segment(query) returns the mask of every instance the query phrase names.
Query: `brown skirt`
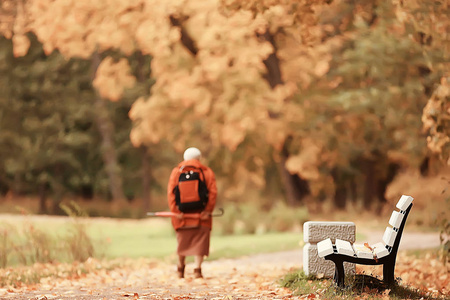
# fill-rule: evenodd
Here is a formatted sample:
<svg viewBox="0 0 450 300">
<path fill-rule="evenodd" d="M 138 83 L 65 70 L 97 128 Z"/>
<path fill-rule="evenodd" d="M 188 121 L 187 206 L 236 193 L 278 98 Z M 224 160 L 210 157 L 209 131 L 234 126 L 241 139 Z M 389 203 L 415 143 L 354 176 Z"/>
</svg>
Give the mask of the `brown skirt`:
<svg viewBox="0 0 450 300">
<path fill-rule="evenodd" d="M 210 236 L 210 228 L 201 226 L 196 228 L 181 228 L 176 231 L 177 242 L 178 242 L 177 254 L 183 256 L 198 256 L 196 255 L 209 256 Z"/>
</svg>

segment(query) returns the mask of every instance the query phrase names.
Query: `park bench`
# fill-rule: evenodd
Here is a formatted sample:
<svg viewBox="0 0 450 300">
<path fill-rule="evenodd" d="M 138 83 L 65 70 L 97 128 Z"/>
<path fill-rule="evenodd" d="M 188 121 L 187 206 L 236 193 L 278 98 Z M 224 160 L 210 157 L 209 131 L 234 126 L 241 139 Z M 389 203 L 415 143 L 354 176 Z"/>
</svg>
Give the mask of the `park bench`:
<svg viewBox="0 0 450 300">
<path fill-rule="evenodd" d="M 394 283 L 394 271 L 398 249 L 405 224 L 409 213 L 412 207 L 413 198 L 409 196 L 403 195 L 398 202 L 396 206 L 400 211 L 394 210 L 388 223 L 393 227 L 387 226 L 381 242 L 368 247 L 366 245 L 354 244 L 344 240 L 336 239 L 334 245 L 329 237 L 317 243 L 318 255 L 326 260 L 333 261 L 335 266 L 334 281 L 339 287 L 344 287 L 344 283 L 345 277 L 343 263 L 346 262 L 364 265 L 383 265 L 383 281 L 390 286 Z"/>
</svg>

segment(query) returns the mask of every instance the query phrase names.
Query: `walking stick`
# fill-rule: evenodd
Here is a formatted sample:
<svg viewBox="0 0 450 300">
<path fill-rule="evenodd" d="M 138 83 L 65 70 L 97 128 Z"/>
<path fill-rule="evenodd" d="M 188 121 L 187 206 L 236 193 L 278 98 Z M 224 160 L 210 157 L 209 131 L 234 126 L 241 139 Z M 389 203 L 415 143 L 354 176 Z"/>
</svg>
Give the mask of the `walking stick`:
<svg viewBox="0 0 450 300">
<path fill-rule="evenodd" d="M 180 214 L 179 213 L 163 211 L 161 212 L 147 212 L 147 216 L 152 217 L 176 217 Z M 186 218 L 193 218 L 195 219 L 200 218 L 201 213 L 183 213 L 183 217 Z M 224 212 L 223 208 L 218 208 L 219 212 L 217 213 L 211 213 L 210 216 L 213 217 L 219 217 L 223 215 L 225 213 Z"/>
</svg>

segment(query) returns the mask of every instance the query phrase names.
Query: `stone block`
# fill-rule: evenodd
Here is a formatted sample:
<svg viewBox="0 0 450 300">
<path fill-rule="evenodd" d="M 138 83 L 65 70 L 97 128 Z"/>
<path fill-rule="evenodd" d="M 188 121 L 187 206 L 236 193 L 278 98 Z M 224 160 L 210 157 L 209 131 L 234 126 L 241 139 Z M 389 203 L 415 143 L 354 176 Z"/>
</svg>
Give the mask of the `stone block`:
<svg viewBox="0 0 450 300">
<path fill-rule="evenodd" d="M 304 241 L 306 243 L 316 243 L 328 238 L 334 243 L 336 238 L 348 241 L 348 242 L 353 243 L 355 242 L 355 234 L 356 228 L 354 222 L 327 222 L 309 221 L 304 223 L 303 227 Z"/>
<path fill-rule="evenodd" d="M 318 256 L 317 245 L 308 243 L 303 247 L 303 270 L 306 275 L 317 275 L 322 274 L 326 277 L 332 278 L 334 275 L 335 267 L 334 263 Z M 344 270 L 346 274 L 355 274 L 355 265 L 352 263 L 344 262 Z"/>
<path fill-rule="evenodd" d="M 304 223 L 303 230 L 304 240 L 306 244 L 303 248 L 303 269 L 306 275 L 317 275 L 322 274 L 327 277 L 334 277 L 334 264 L 332 261 L 328 261 L 318 256 L 317 243 L 329 238 L 330 238 L 334 244 L 336 239 L 344 240 L 354 244 L 355 240 L 355 236 L 356 228 L 354 222 L 329 222 L 309 221 Z M 344 265 L 344 269 L 345 273 L 355 273 L 355 265 L 351 263 L 345 262 Z"/>
</svg>

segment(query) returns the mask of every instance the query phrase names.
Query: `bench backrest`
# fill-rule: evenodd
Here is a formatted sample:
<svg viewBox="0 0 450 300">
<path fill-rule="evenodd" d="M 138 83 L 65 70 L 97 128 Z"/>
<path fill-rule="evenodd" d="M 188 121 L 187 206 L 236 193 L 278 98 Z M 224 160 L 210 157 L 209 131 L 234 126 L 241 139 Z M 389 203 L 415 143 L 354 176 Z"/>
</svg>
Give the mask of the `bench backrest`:
<svg viewBox="0 0 450 300">
<path fill-rule="evenodd" d="M 399 245 L 404 226 L 406 222 L 407 217 L 412 206 L 412 202 L 414 199 L 410 196 L 402 195 L 396 206 L 400 211 L 394 210 L 388 223 L 393 227 L 387 227 L 385 232 L 383 236 L 383 242 L 388 246 L 388 250 L 391 252 L 395 251 L 394 255 L 396 255 Z"/>
</svg>

